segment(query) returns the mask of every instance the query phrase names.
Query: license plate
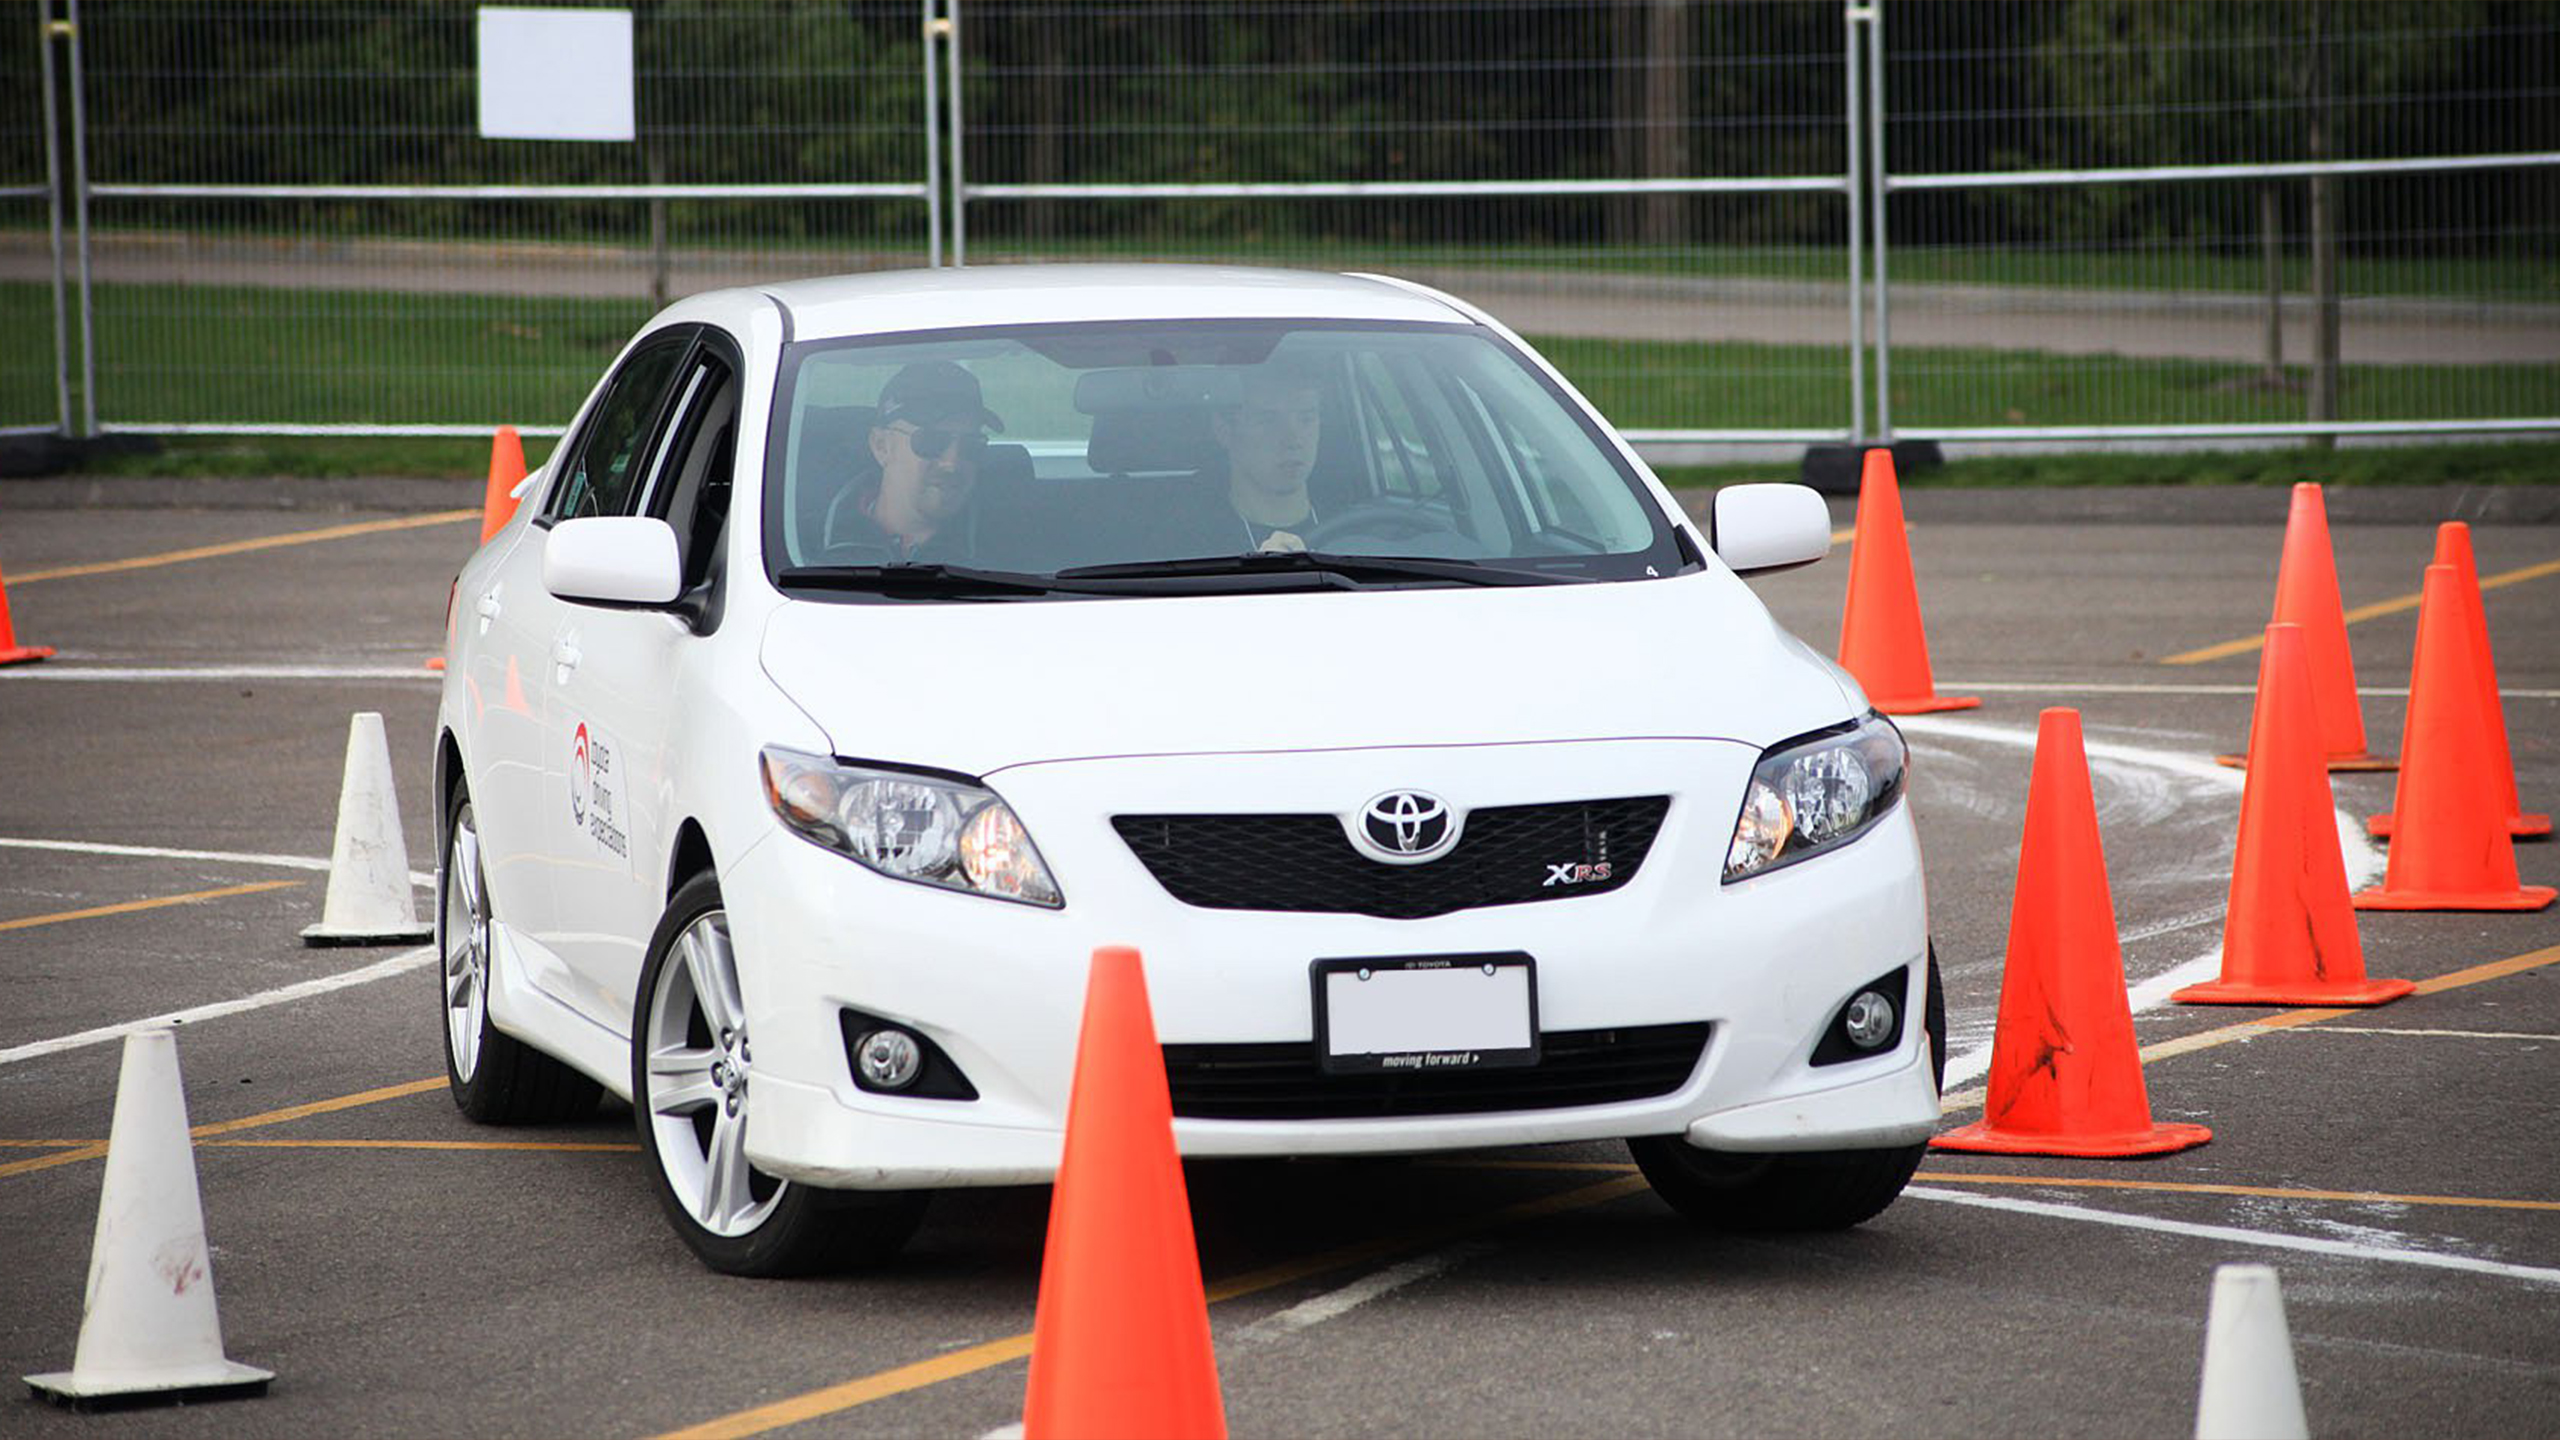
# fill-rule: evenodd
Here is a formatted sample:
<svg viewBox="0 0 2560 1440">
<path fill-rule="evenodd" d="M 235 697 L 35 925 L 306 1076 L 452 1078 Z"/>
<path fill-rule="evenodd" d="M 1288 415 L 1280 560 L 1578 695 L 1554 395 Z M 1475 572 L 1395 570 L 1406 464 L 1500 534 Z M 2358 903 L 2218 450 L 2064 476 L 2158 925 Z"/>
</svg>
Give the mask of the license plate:
<svg viewBox="0 0 2560 1440">
<path fill-rule="evenodd" d="M 1312 964 L 1315 1028 L 1322 1068 L 1329 1073 L 1426 1072 L 1535 1064 L 1539 1057 L 1533 960 L 1523 952 L 1406 957 L 1321 959 Z"/>
</svg>

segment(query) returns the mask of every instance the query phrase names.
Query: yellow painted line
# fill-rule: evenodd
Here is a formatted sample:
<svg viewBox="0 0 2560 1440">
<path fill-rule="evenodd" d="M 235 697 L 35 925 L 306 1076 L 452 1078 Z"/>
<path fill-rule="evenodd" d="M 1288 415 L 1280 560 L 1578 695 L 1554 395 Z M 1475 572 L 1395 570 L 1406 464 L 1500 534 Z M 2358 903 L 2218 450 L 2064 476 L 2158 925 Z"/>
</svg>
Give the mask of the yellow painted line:
<svg viewBox="0 0 2560 1440">
<path fill-rule="evenodd" d="M 244 884 L 63 912 L 0 921 L 0 932 L 16 930 L 72 921 L 118 915 L 182 904 L 196 903 L 238 895 L 268 891 L 304 884 L 302 880 L 277 880 Z"/>
<path fill-rule="evenodd" d="M 2168 665 L 2195 664 L 2255 651 L 2263 646 L 2264 636 L 2260 634 L 2166 657 L 2158 663 Z M 2344 621 L 2349 624 L 2415 609 L 2422 601 L 2419 593 L 2411 593 L 2344 611 Z M 2478 585 L 2484 591 L 2560 573 L 2560 559 L 2482 577 Z"/>
<path fill-rule="evenodd" d="M 353 523 L 108 561 L 58 567 L 2 577 L 9 585 L 17 586 L 51 580 L 122 572 L 378 533 L 454 523 L 483 518 L 480 509 L 442 511 L 395 519 Z"/>
<path fill-rule="evenodd" d="M 1032 1335 L 1024 1332 L 734 1413 L 662 1435 L 656 1440 L 735 1440 L 841 1412 L 857 1406 L 984 1371 L 1030 1355 Z M 1353 1245 L 1239 1275 L 1205 1287 L 1208 1301 L 1217 1303 L 1403 1251 L 1424 1247 L 1525 1220 L 1601 1204 L 1647 1188 L 1640 1177 L 1611 1180 L 1504 1207 L 1460 1222 Z"/>
<path fill-rule="evenodd" d="M 482 1151 L 594 1153 L 638 1153 L 637 1144 L 624 1142 L 565 1142 L 368 1139 L 217 1139 L 206 1142 L 209 1148 L 311 1149 L 373 1149 L 443 1151 Z"/>
<path fill-rule="evenodd" d="M 1831 538 L 1833 544 L 1847 544 L 1853 541 L 1856 533 L 1854 527 L 1846 527 L 1833 532 Z"/>
<path fill-rule="evenodd" d="M 248 1130 L 406 1097 L 445 1087 L 447 1081 L 440 1077 L 393 1085 L 256 1114 L 238 1119 L 193 1127 L 190 1135 L 198 1139 Z M 105 1157 L 108 1147 L 102 1141 L 33 1159 L 0 1164 L 0 1178 L 52 1168 L 61 1165 Z"/>
<path fill-rule="evenodd" d="M 2137 1052 L 2143 1064 L 2251 1038 L 2261 1034 L 2327 1021 L 2364 1012 L 2358 1009 L 2324 1007 L 2293 1010 L 2214 1028 L 2144 1046 Z M 2416 983 L 2415 994 L 2433 994 L 2494 980 L 2560 962 L 2560 945 L 2474 966 Z M 1944 1095 L 1941 1109 L 1950 1112 L 1975 1108 L 1984 1104 L 1985 1089 L 1978 1087 Z"/>
<path fill-rule="evenodd" d="M 2114 1178 L 2000 1175 L 1921 1171 L 1912 1176 L 1915 1181 L 1992 1186 L 2064 1187 L 2243 1197 L 2560 1212 L 2560 1201 L 2498 1199 L 2492 1198 L 2305 1189 L 2226 1184 L 2173 1182 Z"/>
<path fill-rule="evenodd" d="M 73 1148 L 96 1145 L 103 1142 L 93 1139 L 72 1140 L 68 1139 L 0 1139 L 0 1148 L 41 1149 Z"/>
</svg>

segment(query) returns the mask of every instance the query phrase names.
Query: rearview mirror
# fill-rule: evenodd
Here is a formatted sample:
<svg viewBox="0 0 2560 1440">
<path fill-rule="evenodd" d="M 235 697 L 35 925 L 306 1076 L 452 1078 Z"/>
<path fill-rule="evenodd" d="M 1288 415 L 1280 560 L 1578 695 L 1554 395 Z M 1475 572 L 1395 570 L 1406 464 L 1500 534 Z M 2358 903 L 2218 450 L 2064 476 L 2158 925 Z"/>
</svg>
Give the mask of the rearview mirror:
<svg viewBox="0 0 2560 1440">
<path fill-rule="evenodd" d="M 665 521 L 647 517 L 602 516 L 564 520 L 551 527 L 545 543 L 542 572 L 545 588 L 557 598 L 576 603 L 628 606 L 665 606 L 676 600 L 682 586 L 676 533 Z"/>
<path fill-rule="evenodd" d="M 1739 575 L 1767 574 L 1813 563 L 1829 553 L 1832 529 L 1830 515 L 1821 494 L 1806 486 L 1787 482 L 1730 485 L 1717 491 L 1712 502 L 1710 536 L 1717 555 Z"/>
</svg>

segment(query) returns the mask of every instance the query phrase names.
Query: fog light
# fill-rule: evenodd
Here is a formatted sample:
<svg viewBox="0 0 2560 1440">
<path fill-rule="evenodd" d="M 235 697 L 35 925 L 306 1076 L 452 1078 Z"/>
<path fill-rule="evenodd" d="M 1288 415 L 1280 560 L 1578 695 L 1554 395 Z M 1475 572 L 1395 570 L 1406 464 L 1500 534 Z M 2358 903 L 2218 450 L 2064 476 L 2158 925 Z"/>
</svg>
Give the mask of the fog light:
<svg viewBox="0 0 2560 1440">
<path fill-rule="evenodd" d="M 887 1090 L 904 1089 L 915 1081 L 922 1068 L 922 1049 L 913 1035 L 898 1029 L 881 1029 L 866 1033 L 856 1042 L 856 1055 L 861 1077 L 867 1086 Z"/>
<path fill-rule="evenodd" d="M 1851 1000 L 1841 1018 L 1847 1038 L 1861 1050 L 1875 1050 L 1893 1039 L 1897 1031 L 1894 1002 L 1884 994 L 1871 990 L 1861 992 Z"/>
</svg>

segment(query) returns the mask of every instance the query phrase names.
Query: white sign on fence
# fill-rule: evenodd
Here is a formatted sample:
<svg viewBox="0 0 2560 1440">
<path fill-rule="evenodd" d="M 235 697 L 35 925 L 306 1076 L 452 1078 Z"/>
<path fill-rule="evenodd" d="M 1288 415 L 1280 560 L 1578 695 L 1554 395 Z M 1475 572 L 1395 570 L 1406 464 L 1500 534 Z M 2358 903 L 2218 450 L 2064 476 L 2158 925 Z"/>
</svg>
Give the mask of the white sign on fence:
<svg viewBox="0 0 2560 1440">
<path fill-rule="evenodd" d="M 484 138 L 627 142 L 635 138 L 632 11 L 625 9 L 542 9 L 484 6 L 478 9 L 478 131 Z"/>
</svg>

